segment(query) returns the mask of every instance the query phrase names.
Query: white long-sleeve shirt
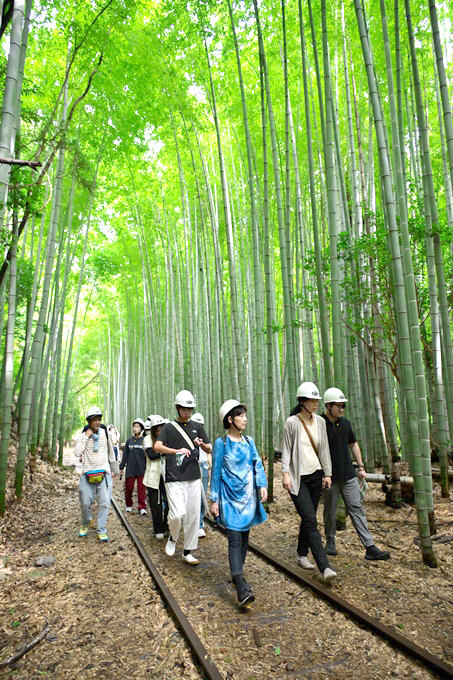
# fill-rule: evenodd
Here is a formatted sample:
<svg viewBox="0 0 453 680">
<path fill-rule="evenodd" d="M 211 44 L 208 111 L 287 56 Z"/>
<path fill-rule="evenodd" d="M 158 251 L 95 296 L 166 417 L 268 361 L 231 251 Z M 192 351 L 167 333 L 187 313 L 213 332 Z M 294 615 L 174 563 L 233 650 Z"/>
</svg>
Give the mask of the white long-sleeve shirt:
<svg viewBox="0 0 453 680">
<path fill-rule="evenodd" d="M 102 469 L 111 474 L 110 462 L 115 462 L 115 457 L 112 443 L 110 438 L 106 436 L 106 432 L 102 426 L 98 429 L 99 439 L 99 446 L 97 451 L 93 451 L 94 441 L 92 437 L 87 437 L 84 432 L 78 438 L 75 449 L 75 455 L 78 460 L 82 456 L 82 475 L 90 470 Z"/>
<path fill-rule="evenodd" d="M 318 450 L 319 459 L 313 448 L 298 416 L 290 416 L 287 420 L 284 427 L 284 436 L 282 456 L 282 472 L 288 472 L 290 476 L 293 494 L 297 495 L 300 487 L 300 477 L 322 469 L 324 476 L 331 476 L 332 470 L 330 453 L 326 430 L 326 421 L 320 416 L 314 413 L 314 426 L 311 433 Z"/>
</svg>

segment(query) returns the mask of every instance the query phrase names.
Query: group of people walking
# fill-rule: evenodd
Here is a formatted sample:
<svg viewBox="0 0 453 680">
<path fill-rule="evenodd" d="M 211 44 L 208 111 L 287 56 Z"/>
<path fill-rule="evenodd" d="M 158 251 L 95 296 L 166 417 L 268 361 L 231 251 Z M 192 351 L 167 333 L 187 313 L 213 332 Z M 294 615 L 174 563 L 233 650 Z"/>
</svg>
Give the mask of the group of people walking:
<svg viewBox="0 0 453 680">
<path fill-rule="evenodd" d="M 220 407 L 219 419 L 226 433 L 211 445 L 205 430 L 203 415 L 194 413 L 196 402 L 189 390 L 182 390 L 175 397 L 176 418 L 171 422 L 158 415 L 150 415 L 145 423 L 140 417 L 132 423 L 133 435 L 126 441 L 120 466 L 120 478 L 125 473 L 126 511 L 132 511 L 132 495 L 136 482 L 139 514 L 146 514 L 146 488 L 151 511 L 155 538 L 161 540 L 168 534 L 165 552 L 170 557 L 174 556 L 181 529 L 184 533 L 182 560 L 192 566 L 200 562 L 193 553 L 198 547 L 198 539 L 206 536 L 202 518 L 208 506 L 209 467 L 211 474 L 209 494 L 211 513 L 226 530 L 231 576 L 241 605 L 253 601 L 255 597 L 243 574 L 250 528 L 265 521 L 267 517 L 263 504 L 268 497 L 265 471 L 253 439 L 245 434 L 247 423 L 247 406 L 233 398 Z M 325 583 L 338 576 L 329 563 L 329 556 L 337 555 L 335 540 L 337 503 L 341 494 L 354 526 L 366 550 L 365 560 L 386 560 L 390 554 L 377 548 L 369 531 L 361 500 L 358 478 L 367 476 L 360 451 L 350 423 L 344 416 L 347 400 L 341 390 L 330 387 L 324 394 L 324 411 L 321 416 L 316 413 L 320 399 L 318 388 L 312 383 L 304 381 L 297 391 L 297 403 L 285 424 L 282 463 L 283 487 L 289 493 L 301 520 L 297 548 L 297 562 L 303 569 L 316 569 L 308 557 L 309 548 Z M 91 520 L 91 505 L 97 492 L 99 505 L 98 534 L 101 541 L 107 541 L 106 524 L 112 488 L 110 463 L 116 458 L 99 410 L 93 407 L 87 414 L 88 423 L 76 444 L 76 456 L 80 456 L 83 472 L 79 487 L 82 516 L 81 537 L 86 537 Z M 324 488 L 324 521 L 326 542 L 324 546 L 317 524 L 316 512 Z M 357 465 L 357 475 L 350 455 Z"/>
</svg>

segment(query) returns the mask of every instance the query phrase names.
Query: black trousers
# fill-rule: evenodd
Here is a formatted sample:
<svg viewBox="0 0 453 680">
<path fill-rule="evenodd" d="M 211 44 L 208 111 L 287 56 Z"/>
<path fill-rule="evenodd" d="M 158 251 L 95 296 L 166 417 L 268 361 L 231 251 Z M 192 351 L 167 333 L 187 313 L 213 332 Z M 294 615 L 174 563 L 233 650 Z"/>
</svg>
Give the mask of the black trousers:
<svg viewBox="0 0 453 680">
<path fill-rule="evenodd" d="M 228 541 L 228 553 L 231 573 L 232 577 L 243 573 L 243 567 L 246 557 L 248 546 L 249 530 L 245 531 L 241 531 L 226 529 Z"/>
<path fill-rule="evenodd" d="M 151 511 L 153 524 L 154 534 L 165 533 L 168 529 L 167 520 L 168 510 L 168 506 L 163 479 L 161 475 L 160 480 L 160 484 L 158 489 L 148 488 L 148 493 L 149 503 Z"/>
<path fill-rule="evenodd" d="M 320 571 L 322 572 L 330 566 L 328 560 L 317 525 L 316 513 L 321 494 L 323 473 L 320 469 L 311 474 L 301 476 L 299 492 L 297 495 L 291 494 L 291 497 L 298 513 L 301 518 L 297 551 L 299 556 L 307 556 L 308 551 L 308 547 L 311 549 L 313 556 Z"/>
</svg>

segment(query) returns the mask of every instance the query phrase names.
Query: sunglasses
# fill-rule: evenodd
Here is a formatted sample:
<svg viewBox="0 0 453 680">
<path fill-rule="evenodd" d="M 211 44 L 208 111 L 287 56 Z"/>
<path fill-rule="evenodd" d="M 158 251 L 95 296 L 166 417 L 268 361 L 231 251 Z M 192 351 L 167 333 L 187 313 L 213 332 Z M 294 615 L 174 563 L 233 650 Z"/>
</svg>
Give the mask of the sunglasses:
<svg viewBox="0 0 453 680">
<path fill-rule="evenodd" d="M 334 403 L 336 402 L 332 403 L 332 406 L 336 406 L 339 410 L 340 409 L 344 410 L 346 408 L 346 404 L 344 403 Z"/>
</svg>

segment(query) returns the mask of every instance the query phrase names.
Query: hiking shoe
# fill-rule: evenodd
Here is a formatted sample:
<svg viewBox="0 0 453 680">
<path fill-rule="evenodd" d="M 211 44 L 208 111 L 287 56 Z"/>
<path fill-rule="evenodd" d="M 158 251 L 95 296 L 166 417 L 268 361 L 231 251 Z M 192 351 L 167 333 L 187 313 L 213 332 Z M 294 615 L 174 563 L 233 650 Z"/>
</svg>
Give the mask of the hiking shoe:
<svg viewBox="0 0 453 680">
<path fill-rule="evenodd" d="M 201 527 L 198 532 L 198 537 L 201 538 L 206 537 L 206 533 L 204 528 L 202 527 Z"/>
<path fill-rule="evenodd" d="M 156 532 L 155 537 L 158 540 L 162 540 L 164 538 L 164 534 L 162 533 L 157 533 Z"/>
<path fill-rule="evenodd" d="M 378 548 L 374 545 L 373 545 L 366 548 L 365 559 L 370 560 L 386 560 L 390 559 L 390 553 L 387 551 L 383 551 Z"/>
<path fill-rule="evenodd" d="M 82 525 L 79 531 L 79 537 L 86 537 L 89 529 L 90 527 L 90 525 Z"/>
<path fill-rule="evenodd" d="M 326 554 L 333 556 L 339 555 L 336 549 L 335 541 L 331 539 L 327 539 L 325 549 Z"/>
<path fill-rule="evenodd" d="M 309 560 L 307 556 L 298 556 L 297 559 L 297 564 L 304 569 L 312 570 L 315 569 L 315 565 L 312 564 Z"/>
<path fill-rule="evenodd" d="M 176 542 L 171 539 L 173 538 L 169 537 L 165 548 L 165 553 L 166 551 L 167 556 L 173 556 L 175 553 L 176 546 Z"/>
<path fill-rule="evenodd" d="M 98 534 L 98 539 L 99 537 L 100 542 L 108 542 L 109 539 L 108 538 L 107 534 L 103 533 L 102 534 Z"/>
<path fill-rule="evenodd" d="M 132 512 L 132 507 L 127 506 L 126 508 L 126 512 Z"/>
<path fill-rule="evenodd" d="M 182 560 L 188 564 L 193 566 L 199 564 L 199 560 L 190 553 L 186 554 L 185 556 L 183 552 L 182 556 Z"/>
<path fill-rule="evenodd" d="M 249 585 L 244 578 L 242 574 L 233 577 L 233 582 L 237 590 L 238 602 L 241 606 L 254 601 L 255 597 Z"/>
<path fill-rule="evenodd" d="M 139 514 L 143 516 L 143 515 L 147 515 L 147 513 L 146 509 L 142 509 L 144 508 L 140 509 Z"/>
<path fill-rule="evenodd" d="M 329 583 L 334 580 L 337 576 L 336 572 L 330 568 L 326 568 L 323 573 L 323 578 L 324 582 Z"/>
</svg>

